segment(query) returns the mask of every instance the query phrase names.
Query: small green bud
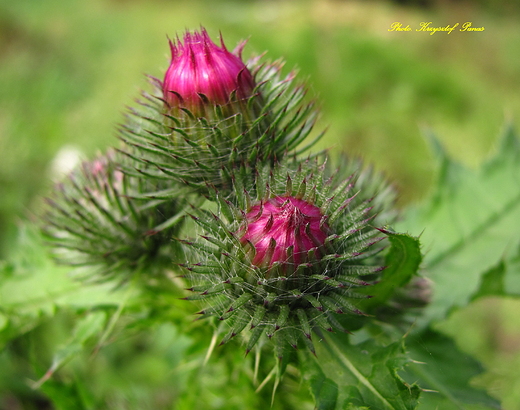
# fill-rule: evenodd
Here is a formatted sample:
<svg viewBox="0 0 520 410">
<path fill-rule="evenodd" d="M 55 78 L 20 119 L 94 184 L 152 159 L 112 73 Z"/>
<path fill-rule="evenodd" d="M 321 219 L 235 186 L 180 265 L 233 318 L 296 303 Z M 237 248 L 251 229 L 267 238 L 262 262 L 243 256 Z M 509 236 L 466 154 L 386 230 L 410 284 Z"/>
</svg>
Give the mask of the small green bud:
<svg viewBox="0 0 520 410">
<path fill-rule="evenodd" d="M 126 281 L 132 273 L 138 271 L 145 271 L 149 277 L 170 265 L 180 247 L 171 241 L 172 235 L 177 232 L 181 222 L 182 208 L 178 200 L 142 198 L 142 194 L 151 189 L 146 180 L 133 178 L 123 174 L 119 169 L 124 158 L 111 150 L 107 155 L 98 157 L 92 161 L 84 163 L 70 173 L 64 181 L 57 185 L 52 197 L 48 199 L 47 222 L 44 231 L 54 247 L 54 254 L 59 262 L 78 267 L 86 280 L 103 280 L 115 278 L 119 281 Z M 168 215 L 168 219 L 164 220 L 164 215 Z"/>
</svg>

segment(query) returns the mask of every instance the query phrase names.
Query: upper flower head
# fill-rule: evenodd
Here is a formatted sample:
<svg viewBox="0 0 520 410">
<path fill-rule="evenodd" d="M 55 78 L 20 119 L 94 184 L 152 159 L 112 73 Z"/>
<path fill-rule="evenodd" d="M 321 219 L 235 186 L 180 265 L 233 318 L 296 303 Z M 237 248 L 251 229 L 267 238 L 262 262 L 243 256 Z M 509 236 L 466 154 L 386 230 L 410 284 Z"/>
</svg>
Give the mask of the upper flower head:
<svg viewBox="0 0 520 410">
<path fill-rule="evenodd" d="M 308 251 L 314 251 L 314 256 L 319 258 L 323 252 L 322 248 L 328 235 L 329 227 L 325 222 L 325 218 L 317 206 L 298 198 L 278 196 L 256 205 L 246 215 L 247 224 L 245 232 L 241 239 L 242 243 L 249 242 L 255 247 L 255 255 L 251 263 L 258 266 L 270 266 L 277 261 L 284 266 L 290 265 L 295 266 L 308 262 Z"/>
<path fill-rule="evenodd" d="M 165 101 L 172 107 L 181 107 L 195 110 L 208 103 L 221 105 L 230 102 L 231 96 L 239 100 L 250 97 L 255 85 L 252 75 L 240 57 L 242 46 L 237 47 L 236 53 L 232 53 L 227 50 L 222 40 L 220 47 L 213 43 L 205 30 L 201 28 L 201 32 L 186 32 L 183 43 L 178 38 L 176 42 L 169 41 L 172 56 L 170 65 L 165 75 L 162 88 Z"/>
</svg>

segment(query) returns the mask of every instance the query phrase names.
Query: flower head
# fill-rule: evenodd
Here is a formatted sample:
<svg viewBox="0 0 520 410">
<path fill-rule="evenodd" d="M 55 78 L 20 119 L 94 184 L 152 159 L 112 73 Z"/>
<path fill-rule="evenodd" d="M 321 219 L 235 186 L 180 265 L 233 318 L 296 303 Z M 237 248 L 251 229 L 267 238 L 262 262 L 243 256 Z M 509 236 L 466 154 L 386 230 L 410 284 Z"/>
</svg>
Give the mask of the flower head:
<svg viewBox="0 0 520 410">
<path fill-rule="evenodd" d="M 169 264 L 180 248 L 171 241 L 171 237 L 178 231 L 180 224 L 164 225 L 161 215 L 174 215 L 182 209 L 177 200 L 158 201 L 147 206 L 142 206 L 135 196 L 150 189 L 151 184 L 142 178 L 136 178 L 124 174 L 119 170 L 128 159 L 116 151 L 110 150 L 106 154 L 84 163 L 72 170 L 64 180 L 56 186 L 55 192 L 47 201 L 46 224 L 44 231 L 48 240 L 54 247 L 53 254 L 59 262 L 77 267 L 77 274 L 85 280 L 101 281 L 118 279 L 122 282 L 128 280 L 128 274 L 141 271 L 158 272 Z"/>
<path fill-rule="evenodd" d="M 120 128 L 118 137 L 125 143 L 123 150 L 129 158 L 134 158 L 138 163 L 122 169 L 125 174 L 134 176 L 137 169 L 142 174 L 142 165 L 148 164 L 146 175 L 161 183 L 172 179 L 205 196 L 210 195 L 215 186 L 223 195 L 232 195 L 233 182 L 230 177 L 234 169 L 246 164 L 249 170 L 291 154 L 300 154 L 312 147 L 312 142 L 304 146 L 302 142 L 311 136 L 318 114 L 313 102 L 306 103 L 306 88 L 296 83 L 294 72 L 285 75 L 282 61 L 270 63 L 258 58 L 250 59 L 246 67 L 240 58 L 240 46 L 232 53 L 212 43 L 204 30 L 197 32 L 188 32 L 179 40 L 172 42 L 172 62 L 163 80 L 151 77 L 152 92 L 143 92 L 138 105 L 134 106 Z M 320 134 L 313 141 L 319 141 Z"/>
<path fill-rule="evenodd" d="M 247 341 L 246 352 L 250 351 L 263 334 L 273 340 L 278 357 L 282 358 L 286 346 L 296 347 L 303 342 L 314 352 L 311 336 L 312 331 L 354 330 L 368 319 L 364 312 L 371 286 L 380 279 L 385 260 L 380 253 L 385 247 L 383 232 L 372 225 L 381 223 L 376 214 L 392 195 L 381 188 L 379 178 L 370 177 L 370 172 L 357 170 L 355 163 L 346 163 L 341 170 L 331 171 L 316 158 L 300 162 L 289 160 L 278 163 L 274 169 L 268 166 L 258 169 L 253 182 L 241 179 L 242 171 L 234 173 L 235 189 L 229 200 L 216 191 L 213 199 L 218 203 L 217 213 L 201 208 L 192 217 L 203 230 L 202 241 L 185 242 L 196 252 L 198 263 L 184 265 L 191 285 L 189 300 L 208 300 L 207 308 L 200 312 L 203 317 L 216 316 L 223 321 L 229 320 L 230 328 L 222 342 L 223 344 L 249 327 L 244 333 Z"/>
<path fill-rule="evenodd" d="M 239 100 L 250 97 L 255 86 L 253 77 L 240 57 L 242 46 L 238 47 L 235 54 L 228 51 L 221 39 L 221 47 L 213 43 L 205 30 L 201 28 L 200 32 L 186 32 L 183 43 L 178 38 L 176 42 L 170 41 L 171 56 L 171 62 L 164 79 L 162 86 L 164 100 L 172 107 L 181 107 L 196 111 L 207 103 L 222 105 L 230 102 L 232 96 Z"/>
<path fill-rule="evenodd" d="M 251 263 L 258 266 L 270 266 L 277 261 L 285 266 L 289 265 L 297 266 L 308 261 L 308 251 L 314 250 L 317 257 L 321 256 L 324 242 L 328 235 L 329 228 L 325 222 L 326 218 L 321 213 L 320 208 L 301 199 L 294 197 L 287 197 L 279 196 L 253 206 L 246 216 L 245 232 L 241 239 L 243 243 L 250 242 L 255 248 L 255 255 Z"/>
</svg>

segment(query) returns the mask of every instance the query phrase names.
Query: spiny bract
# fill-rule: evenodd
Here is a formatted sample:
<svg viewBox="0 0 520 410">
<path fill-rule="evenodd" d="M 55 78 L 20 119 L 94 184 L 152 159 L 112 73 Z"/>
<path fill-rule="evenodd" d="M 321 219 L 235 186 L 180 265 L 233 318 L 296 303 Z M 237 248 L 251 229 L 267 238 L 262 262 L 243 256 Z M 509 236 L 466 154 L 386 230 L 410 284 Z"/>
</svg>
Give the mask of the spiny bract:
<svg viewBox="0 0 520 410">
<path fill-rule="evenodd" d="M 359 175 L 346 173 L 353 171 L 354 165 L 349 164 L 340 171 L 331 172 L 316 159 L 300 162 L 291 158 L 273 168 L 264 166 L 250 186 L 235 185 L 234 194 L 227 199 L 216 191 L 213 198 L 218 205 L 218 210 L 195 211 L 193 218 L 203 230 L 202 239 L 189 242 L 194 252 L 191 260 L 200 259 L 199 263 L 183 265 L 190 272 L 186 275 L 193 284 L 188 300 L 205 300 L 208 306 L 199 313 L 204 317 L 215 316 L 230 324 L 229 330 L 222 340 L 222 344 L 246 329 L 246 351 L 249 352 L 263 334 L 273 340 L 279 357 L 289 345 L 295 348 L 303 341 L 314 352 L 311 336 L 311 329 L 338 330 L 348 331 L 348 320 L 341 323 L 337 315 L 348 314 L 353 318 L 365 314 L 357 307 L 357 301 L 370 297 L 364 289 L 372 283 L 384 268 L 380 252 L 384 247 L 380 242 L 385 236 L 371 224 L 381 223 L 376 214 L 382 204 L 392 199 L 391 191 L 384 189 L 378 181 L 366 177 L 367 171 L 361 171 Z M 264 245 L 257 233 L 252 234 L 250 229 L 262 219 L 260 226 L 272 228 L 276 222 L 285 232 L 274 232 L 266 228 L 263 233 L 270 243 Z M 288 221 L 296 211 L 300 213 L 298 218 Z M 242 180 L 238 175 L 234 181 Z"/>
</svg>

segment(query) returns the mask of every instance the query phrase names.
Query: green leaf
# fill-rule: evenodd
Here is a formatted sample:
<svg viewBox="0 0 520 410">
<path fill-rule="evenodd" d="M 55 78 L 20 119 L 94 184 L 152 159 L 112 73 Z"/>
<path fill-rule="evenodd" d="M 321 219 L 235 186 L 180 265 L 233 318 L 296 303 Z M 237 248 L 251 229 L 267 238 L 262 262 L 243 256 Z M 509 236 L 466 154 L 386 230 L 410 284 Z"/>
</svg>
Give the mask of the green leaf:
<svg viewBox="0 0 520 410">
<path fill-rule="evenodd" d="M 370 410 L 369 408 L 364 406 L 362 407 L 357 406 L 353 404 L 348 404 L 345 410 Z"/>
<path fill-rule="evenodd" d="M 421 410 L 437 409 L 450 410 L 460 410 L 472 408 L 485 409 L 500 409 L 500 403 L 487 395 L 484 391 L 474 388 L 470 384 L 471 379 L 483 372 L 483 368 L 480 363 L 457 348 L 453 340 L 441 334 L 431 330 L 427 330 L 407 340 L 407 346 L 412 357 L 420 362 L 415 362 L 407 366 L 405 378 L 417 382 L 425 389 L 430 390 L 421 394 Z"/>
<path fill-rule="evenodd" d="M 505 277 L 506 271 L 506 263 L 502 260 L 497 264 L 499 265 L 493 267 L 483 274 L 481 280 L 480 286 L 477 292 L 473 295 L 472 300 L 487 296 L 493 296 L 504 295 L 506 294 L 504 284 Z"/>
<path fill-rule="evenodd" d="M 410 362 L 404 350 L 404 345 L 401 341 L 385 346 L 378 346 L 373 339 L 356 345 L 351 345 L 346 335 L 332 334 L 325 337 L 321 342 L 316 344 L 316 357 L 306 352 L 301 352 L 301 364 L 304 378 L 308 383 L 315 397 L 318 408 L 327 410 L 354 409 L 361 409 L 365 406 L 370 409 L 393 410 L 411 410 L 416 408 L 421 389 L 415 384 L 406 384 L 397 372 Z"/>
<path fill-rule="evenodd" d="M 514 296 L 520 296 L 520 250 L 519 248 L 517 255 L 513 258 L 505 263 L 506 270 L 504 276 L 504 289 L 507 289 L 507 295 Z"/>
<path fill-rule="evenodd" d="M 512 128 L 508 127 L 505 132 L 497 154 L 477 171 L 470 170 L 448 158 L 435 137 L 431 136 L 438 157 L 441 163 L 441 172 L 436 190 L 432 196 L 422 204 L 404 215 L 403 222 L 398 225 L 398 229 L 421 234 L 421 241 L 425 249 L 424 267 L 435 285 L 432 302 L 418 323 L 419 330 L 431 321 L 443 319 L 452 308 L 465 305 L 473 298 L 481 293 L 482 275 L 498 266 L 501 260 L 510 261 L 520 245 L 520 234 L 518 228 L 520 217 L 520 144 L 516 135 Z"/>
<path fill-rule="evenodd" d="M 510 258 L 506 259 L 500 259 L 496 266 L 494 266 L 485 273 L 482 277 L 478 292 L 474 294 L 472 300 L 488 296 L 499 296 L 520 297 L 520 247 L 516 254 Z"/>
<path fill-rule="evenodd" d="M 304 372 L 304 378 L 309 386 L 316 403 L 316 410 L 324 410 L 335 409 L 338 397 L 338 385 L 332 380 L 325 375 L 318 362 L 308 355 L 306 355 L 301 361 Z"/>
<path fill-rule="evenodd" d="M 21 227 L 19 234 L 18 254 L 14 255 L 12 261 L 0 265 L 0 347 L 11 339 L 29 331 L 47 318 L 53 316 L 58 308 L 87 309 L 98 306 L 120 306 L 128 297 L 128 291 L 122 289 L 114 290 L 114 285 L 109 283 L 99 284 L 83 284 L 72 279 L 68 273 L 69 269 L 55 264 L 49 257 L 42 243 L 39 231 L 35 228 L 27 225 Z"/>
<path fill-rule="evenodd" d="M 413 276 L 417 275 L 418 270 L 422 259 L 419 240 L 415 237 L 406 234 L 393 232 L 388 230 L 380 230 L 389 237 L 391 247 L 386 258 L 386 264 L 388 267 L 384 272 L 380 281 L 369 289 L 370 294 L 374 296 L 365 302 L 363 306 L 369 307 L 382 305 L 392 297 L 397 289 L 407 284 Z"/>
</svg>

